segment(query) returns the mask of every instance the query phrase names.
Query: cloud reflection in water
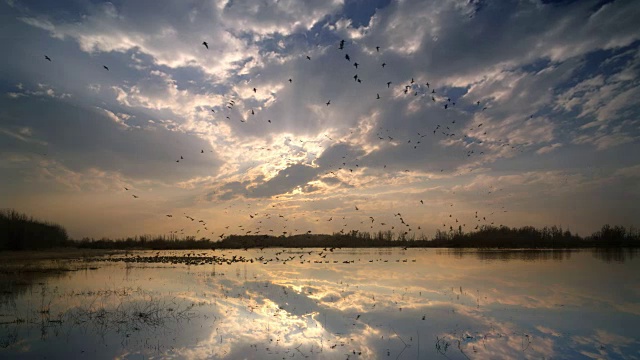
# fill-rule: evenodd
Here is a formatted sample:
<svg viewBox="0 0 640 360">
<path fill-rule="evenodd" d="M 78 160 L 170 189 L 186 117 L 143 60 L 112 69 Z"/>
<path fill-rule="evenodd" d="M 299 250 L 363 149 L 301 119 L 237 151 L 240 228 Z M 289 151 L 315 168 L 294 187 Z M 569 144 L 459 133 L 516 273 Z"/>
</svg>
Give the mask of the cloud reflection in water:
<svg viewBox="0 0 640 360">
<path fill-rule="evenodd" d="M 640 326 L 637 258 L 618 263 L 603 262 L 586 251 L 558 254 L 530 253 L 523 256 L 498 254 L 499 261 L 483 252 L 451 253 L 431 250 L 339 249 L 317 264 L 319 249 L 313 252 L 286 249 L 281 258 L 296 257 L 285 264 L 281 261 L 192 266 L 173 264 L 97 262 L 97 269 L 69 272 L 64 276 L 40 278 L 20 291 L 15 287 L 5 291 L 2 304 L 1 352 L 8 357 L 49 354 L 62 357 L 91 354 L 98 358 L 125 358 L 148 357 L 196 359 L 209 358 L 241 359 L 250 358 L 391 359 L 437 358 L 529 358 L 608 357 L 631 358 L 640 350 L 640 342 L 630 334 Z M 250 258 L 275 258 L 275 249 L 243 251 L 225 251 L 224 256 L 240 255 Z M 51 304 L 47 314 L 43 313 L 42 303 Z M 47 337 L 38 331 L 47 328 Z M 141 257 L 152 252 L 140 252 Z"/>
</svg>

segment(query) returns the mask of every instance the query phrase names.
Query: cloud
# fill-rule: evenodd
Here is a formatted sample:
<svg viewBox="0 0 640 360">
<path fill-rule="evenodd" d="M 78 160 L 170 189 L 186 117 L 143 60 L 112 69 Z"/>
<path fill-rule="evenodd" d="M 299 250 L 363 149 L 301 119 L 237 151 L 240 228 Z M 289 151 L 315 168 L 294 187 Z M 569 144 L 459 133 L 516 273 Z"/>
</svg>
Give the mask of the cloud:
<svg viewBox="0 0 640 360">
<path fill-rule="evenodd" d="M 540 155 L 552 152 L 556 149 L 562 146 L 562 144 L 560 143 L 556 143 L 542 147 L 535 152 Z"/>
<path fill-rule="evenodd" d="M 473 187 L 480 173 L 500 182 L 507 176 L 530 178 L 521 186 L 533 189 L 545 183 L 531 174 L 562 174 L 573 180 L 584 174 L 588 158 L 598 156 L 598 166 L 620 168 L 633 166 L 638 140 L 638 80 L 640 35 L 634 21 L 640 7 L 632 2 L 475 2 L 410 0 L 390 3 L 296 2 L 255 3 L 250 1 L 193 3 L 147 2 L 61 5 L 66 11 L 50 11 L 50 4 L 2 5 L 8 14 L 7 31 L 24 34 L 20 42 L 3 38 L 3 47 L 11 49 L 1 70 L 4 89 L 0 151 L 24 154 L 52 154 L 57 163 L 79 175 L 91 170 L 119 174 L 127 181 L 145 181 L 165 188 L 169 198 L 206 214 L 221 214 L 231 201 L 253 201 L 252 206 L 283 206 L 282 213 L 333 211 L 354 217 L 353 228 L 361 221 L 348 202 L 372 203 L 389 210 L 406 206 L 392 197 L 411 200 L 409 194 L 432 197 L 432 204 L 445 204 L 451 188 Z M 441 210 L 425 206 L 415 218 L 436 226 Z M 521 199 L 521 208 L 539 208 L 534 199 Z M 505 216 L 505 222 L 520 223 L 525 219 Z M 455 201 L 479 200 L 466 193 Z M 318 228 L 330 232 L 337 225 L 325 224 Z M 490 202 L 482 202 L 490 214 Z M 574 228 L 589 226 L 575 222 Z"/>
</svg>

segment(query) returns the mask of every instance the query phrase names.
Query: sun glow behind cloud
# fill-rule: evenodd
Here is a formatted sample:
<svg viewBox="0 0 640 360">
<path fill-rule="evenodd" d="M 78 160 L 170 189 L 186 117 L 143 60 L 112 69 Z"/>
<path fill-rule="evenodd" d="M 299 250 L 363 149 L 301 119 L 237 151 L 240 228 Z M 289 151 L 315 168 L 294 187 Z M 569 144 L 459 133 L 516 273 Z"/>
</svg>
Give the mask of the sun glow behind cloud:
<svg viewBox="0 0 640 360">
<path fill-rule="evenodd" d="M 294 2 L 255 3 L 143 4 L 68 5 L 67 12 L 53 12 L 46 4 L 32 5 L 15 2 L 0 4 L 12 18 L 8 30 L 25 36 L 3 38 L 3 47 L 13 50 L 0 73 L 4 91 L 0 128 L 1 169 L 12 172 L 3 181 L 2 204 L 65 224 L 73 236 L 124 236 L 139 233 L 176 233 L 216 238 L 222 233 L 280 233 L 389 230 L 431 235 L 434 230 L 462 226 L 467 232 L 479 225 L 561 225 L 586 233 L 607 222 L 639 226 L 632 214 L 640 200 L 630 172 L 638 165 L 638 106 L 639 34 L 632 19 L 640 7 L 630 2 L 557 4 L 496 2 L 480 6 L 473 3 L 402 1 L 354 13 L 341 1 L 313 5 Z M 399 223 L 396 213 L 403 213 L 406 223 Z M 186 216 L 206 221 L 206 228 Z"/>
</svg>

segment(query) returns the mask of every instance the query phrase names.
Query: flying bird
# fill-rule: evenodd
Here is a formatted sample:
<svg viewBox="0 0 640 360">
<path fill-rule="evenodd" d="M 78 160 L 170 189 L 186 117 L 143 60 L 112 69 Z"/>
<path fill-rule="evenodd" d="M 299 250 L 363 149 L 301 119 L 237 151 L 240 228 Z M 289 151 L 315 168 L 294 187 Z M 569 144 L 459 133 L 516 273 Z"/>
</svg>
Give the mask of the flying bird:
<svg viewBox="0 0 640 360">
<path fill-rule="evenodd" d="M 350 58 L 348 54 L 346 54 L 345 57 L 346 60 L 349 61 L 350 61 Z"/>
<path fill-rule="evenodd" d="M 308 60 L 311 60 L 310 56 L 306 56 L 307 61 Z"/>
<path fill-rule="evenodd" d="M 378 46 L 376 46 L 376 51 L 379 52 L 380 47 Z"/>
<path fill-rule="evenodd" d="M 383 69 L 386 65 L 386 63 L 382 63 L 382 64 Z"/>
<path fill-rule="evenodd" d="M 325 104 L 328 106 L 330 105 L 330 100 Z"/>
<path fill-rule="evenodd" d="M 203 45 L 208 49 L 209 49 L 208 44 L 206 41 L 203 41 L 202 45 Z"/>
<path fill-rule="evenodd" d="M 49 58 L 46 54 L 45 57 L 44 55 L 45 59 L 51 62 L 52 60 L 50 58 L 50 56 Z"/>
<path fill-rule="evenodd" d="M 109 68 L 105 65 L 103 65 L 103 68 L 107 70 L 108 72 L 109 70 Z"/>
</svg>

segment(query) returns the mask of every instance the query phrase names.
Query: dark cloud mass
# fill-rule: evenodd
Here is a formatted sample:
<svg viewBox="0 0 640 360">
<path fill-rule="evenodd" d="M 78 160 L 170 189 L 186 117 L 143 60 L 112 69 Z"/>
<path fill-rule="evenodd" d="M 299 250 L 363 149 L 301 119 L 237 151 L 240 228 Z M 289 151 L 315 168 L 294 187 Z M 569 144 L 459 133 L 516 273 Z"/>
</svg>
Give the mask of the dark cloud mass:
<svg viewBox="0 0 640 360">
<path fill-rule="evenodd" d="M 166 212 L 211 219 L 213 233 L 231 226 L 263 232 L 257 222 L 260 217 L 272 227 L 284 227 L 283 218 L 315 232 L 346 230 L 388 230 L 398 212 L 427 232 L 461 222 L 471 231 L 478 211 L 494 225 L 561 225 L 585 233 L 605 223 L 640 226 L 631 213 L 637 213 L 640 199 L 638 158 L 640 43 L 640 5 L 633 1 L 372 1 L 268 2 L 240 1 L 191 2 L 153 1 L 119 2 L 30 2 L 14 0 L 1 2 L 3 63 L 0 67 L 0 199 L 3 205 L 66 224 L 73 236 L 123 236 L 142 231 L 135 226 L 143 221 L 147 232 L 165 233 L 182 227 L 187 234 L 198 229 L 188 218 L 167 223 Z M 87 204 L 106 204 L 102 210 L 87 208 Z"/>
</svg>

